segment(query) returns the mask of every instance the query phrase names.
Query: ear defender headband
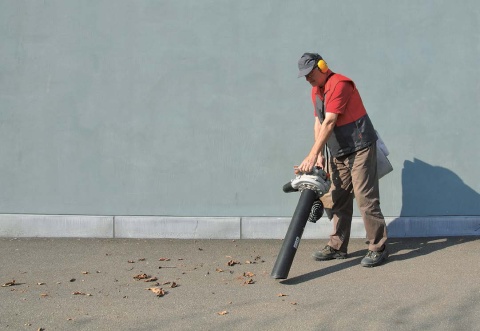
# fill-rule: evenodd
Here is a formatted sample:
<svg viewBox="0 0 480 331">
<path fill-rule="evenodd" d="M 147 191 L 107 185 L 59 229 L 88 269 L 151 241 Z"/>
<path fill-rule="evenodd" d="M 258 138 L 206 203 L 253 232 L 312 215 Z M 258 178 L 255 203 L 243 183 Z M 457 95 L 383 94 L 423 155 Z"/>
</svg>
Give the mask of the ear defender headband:
<svg viewBox="0 0 480 331">
<path fill-rule="evenodd" d="M 327 63 L 320 57 L 319 61 L 318 59 L 317 65 L 319 69 L 322 73 L 326 73 L 328 70 L 329 69 Z"/>
</svg>

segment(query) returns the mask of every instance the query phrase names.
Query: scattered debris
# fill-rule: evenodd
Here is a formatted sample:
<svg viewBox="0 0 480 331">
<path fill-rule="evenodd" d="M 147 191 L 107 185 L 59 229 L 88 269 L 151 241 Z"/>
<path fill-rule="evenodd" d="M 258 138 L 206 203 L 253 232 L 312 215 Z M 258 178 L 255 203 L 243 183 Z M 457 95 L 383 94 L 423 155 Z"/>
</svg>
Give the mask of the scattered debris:
<svg viewBox="0 0 480 331">
<path fill-rule="evenodd" d="M 288 296 L 286 294 L 280 293 L 276 296 L 281 297 Z"/>
<path fill-rule="evenodd" d="M 231 260 L 227 262 L 228 267 L 229 266 L 233 266 L 237 264 L 240 264 L 240 262 L 233 260 Z"/>
<path fill-rule="evenodd" d="M 147 279 L 151 277 L 151 276 L 148 275 L 144 273 L 143 274 L 139 274 L 132 277 L 137 280 Z"/>
<path fill-rule="evenodd" d="M 156 287 L 152 287 L 154 288 L 147 288 L 147 290 L 149 290 L 153 292 L 156 296 L 161 297 L 165 295 L 166 293 L 162 288 Z"/>
<path fill-rule="evenodd" d="M 17 281 L 13 280 L 4 284 L 2 284 L 2 287 L 8 287 L 18 285 L 20 284 L 15 282 Z"/>
<path fill-rule="evenodd" d="M 170 261 L 170 258 L 160 258 L 159 261 Z"/>
<path fill-rule="evenodd" d="M 256 282 L 251 278 L 247 280 L 243 283 L 246 285 L 254 284 Z"/>
<path fill-rule="evenodd" d="M 250 277 L 250 278 L 254 276 L 255 276 L 255 274 L 251 272 L 244 272 L 243 276 L 246 277 Z"/>
<path fill-rule="evenodd" d="M 158 278 L 156 277 L 151 277 L 143 280 L 146 282 L 154 282 L 158 280 Z"/>
<path fill-rule="evenodd" d="M 222 311 L 217 313 L 219 315 L 227 315 L 228 313 L 228 311 Z"/>
</svg>

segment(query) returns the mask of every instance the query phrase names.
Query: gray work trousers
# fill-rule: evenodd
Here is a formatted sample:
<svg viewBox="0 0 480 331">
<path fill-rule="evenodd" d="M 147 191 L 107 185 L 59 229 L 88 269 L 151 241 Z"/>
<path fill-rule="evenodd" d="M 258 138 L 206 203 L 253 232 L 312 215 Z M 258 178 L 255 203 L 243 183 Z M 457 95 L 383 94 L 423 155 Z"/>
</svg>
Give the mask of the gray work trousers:
<svg viewBox="0 0 480 331">
<path fill-rule="evenodd" d="M 377 174 L 376 145 L 372 144 L 371 146 L 345 156 L 331 158 L 332 198 L 333 204 L 332 208 L 334 228 L 329 241 L 328 245 L 343 252 L 347 252 L 350 236 L 353 211 L 353 199 L 355 198 L 364 223 L 368 242 L 368 249 L 374 251 L 381 251 L 387 239 L 387 227 L 382 213 L 380 208 L 379 191 L 379 182 Z"/>
</svg>

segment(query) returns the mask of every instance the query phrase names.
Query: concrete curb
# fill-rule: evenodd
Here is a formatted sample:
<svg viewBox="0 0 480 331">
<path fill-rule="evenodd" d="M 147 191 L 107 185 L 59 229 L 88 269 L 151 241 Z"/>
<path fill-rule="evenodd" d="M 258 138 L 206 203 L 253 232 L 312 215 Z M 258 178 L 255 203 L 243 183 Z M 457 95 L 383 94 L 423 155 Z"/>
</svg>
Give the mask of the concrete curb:
<svg viewBox="0 0 480 331">
<path fill-rule="evenodd" d="M 0 214 L 0 237 L 50 237 L 113 238 L 161 238 L 184 239 L 283 239 L 288 228 L 291 218 L 283 217 L 175 217 L 153 216 L 103 216 Z M 450 216 L 436 217 L 386 217 L 390 238 L 413 237 L 466 236 L 480 236 L 480 216 Z M 319 222 L 306 224 L 303 239 L 315 239 L 328 238 L 332 225 L 323 217 Z M 352 221 L 351 238 L 365 238 L 365 233 L 362 218 L 354 217 Z"/>
</svg>

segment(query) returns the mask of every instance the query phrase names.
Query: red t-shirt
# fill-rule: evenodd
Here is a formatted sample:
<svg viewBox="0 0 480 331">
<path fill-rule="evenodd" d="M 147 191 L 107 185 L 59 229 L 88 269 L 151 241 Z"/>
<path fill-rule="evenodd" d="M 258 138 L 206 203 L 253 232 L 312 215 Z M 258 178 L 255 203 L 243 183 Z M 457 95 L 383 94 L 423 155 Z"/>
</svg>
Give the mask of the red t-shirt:
<svg viewBox="0 0 480 331">
<path fill-rule="evenodd" d="M 316 87 L 312 87 L 312 100 L 314 104 L 314 115 L 318 117 L 315 104 L 317 95 L 325 103 L 325 112 L 335 113 L 338 114 L 336 126 L 342 126 L 353 122 L 366 115 L 366 111 L 354 83 L 347 77 L 337 74 L 333 74 L 328 80 L 324 88 Z M 354 103 L 356 105 L 352 107 Z M 325 100 L 323 100 L 325 95 Z"/>
</svg>

